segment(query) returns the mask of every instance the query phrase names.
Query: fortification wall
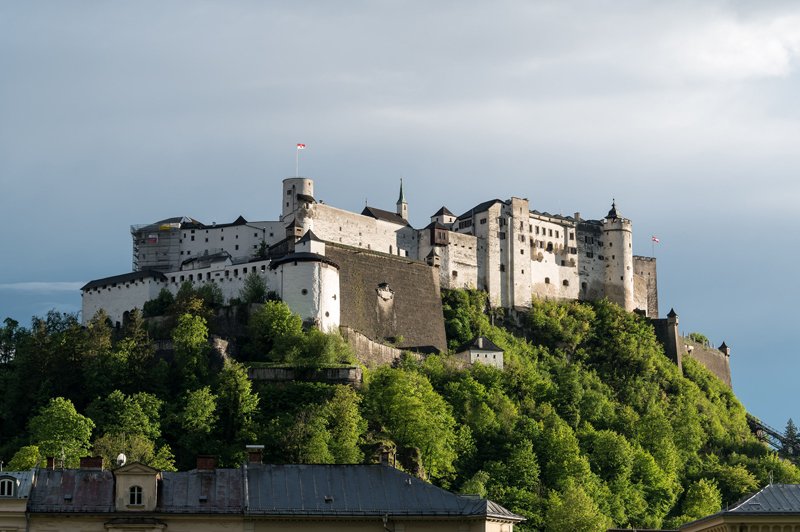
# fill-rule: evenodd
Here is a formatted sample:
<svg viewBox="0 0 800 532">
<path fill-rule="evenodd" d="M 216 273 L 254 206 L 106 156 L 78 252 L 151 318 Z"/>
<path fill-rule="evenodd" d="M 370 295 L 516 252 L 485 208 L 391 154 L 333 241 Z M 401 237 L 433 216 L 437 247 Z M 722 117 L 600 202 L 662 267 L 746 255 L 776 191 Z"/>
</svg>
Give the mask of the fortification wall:
<svg viewBox="0 0 800 532">
<path fill-rule="evenodd" d="M 634 303 L 637 309 L 641 309 L 646 311 L 648 317 L 655 318 L 659 318 L 658 309 L 658 299 L 657 278 L 656 261 L 655 257 L 633 256 L 634 274 Z"/>
<path fill-rule="evenodd" d="M 341 314 L 341 325 L 351 328 L 375 340 L 402 337 L 399 348 L 425 347 L 446 352 L 446 341 L 438 275 L 438 271 L 420 262 L 338 245 L 326 242 L 326 256 L 340 266 Z"/>
<path fill-rule="evenodd" d="M 402 356 L 403 350 L 399 349 L 373 341 L 364 335 L 348 327 L 340 327 L 340 332 L 342 336 L 352 348 L 359 362 L 371 369 L 386 365 L 392 365 Z M 411 356 L 419 360 L 423 359 L 420 354 L 407 352 L 409 357 Z"/>
<path fill-rule="evenodd" d="M 731 387 L 730 357 L 713 347 L 705 346 L 699 343 L 693 341 L 686 337 L 680 337 L 685 351 L 684 356 L 689 357 L 699 362 L 726 384 Z M 690 351 L 688 347 L 692 348 Z"/>
</svg>

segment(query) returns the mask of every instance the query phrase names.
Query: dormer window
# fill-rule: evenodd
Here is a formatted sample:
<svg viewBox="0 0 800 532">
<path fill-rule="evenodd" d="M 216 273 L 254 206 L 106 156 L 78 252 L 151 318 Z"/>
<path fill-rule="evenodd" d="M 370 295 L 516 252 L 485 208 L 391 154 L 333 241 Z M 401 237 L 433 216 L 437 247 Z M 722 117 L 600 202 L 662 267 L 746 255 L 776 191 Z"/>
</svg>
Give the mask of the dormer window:
<svg viewBox="0 0 800 532">
<path fill-rule="evenodd" d="M 8 478 L 2 478 L 0 481 L 0 497 L 12 497 L 15 495 L 14 490 L 16 483 L 14 479 Z"/>
<path fill-rule="evenodd" d="M 139 506 L 143 505 L 142 498 L 142 486 L 135 485 L 130 487 L 129 492 L 129 505 L 134 506 Z"/>
</svg>

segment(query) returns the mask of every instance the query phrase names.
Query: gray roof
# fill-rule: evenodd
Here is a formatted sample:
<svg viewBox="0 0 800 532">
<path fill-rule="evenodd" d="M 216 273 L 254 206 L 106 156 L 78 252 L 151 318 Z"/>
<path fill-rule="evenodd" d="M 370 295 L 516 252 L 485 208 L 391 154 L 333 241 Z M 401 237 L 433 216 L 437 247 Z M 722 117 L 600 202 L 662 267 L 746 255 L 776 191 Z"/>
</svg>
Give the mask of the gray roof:
<svg viewBox="0 0 800 532">
<path fill-rule="evenodd" d="M 97 287 L 117 283 L 123 283 L 141 280 L 148 278 L 152 278 L 163 281 L 167 280 L 166 276 L 162 273 L 154 270 L 143 270 L 134 272 L 108 277 L 95 280 L 89 282 L 80 289 L 83 291 Z"/>
<path fill-rule="evenodd" d="M 20 499 L 25 499 L 29 497 L 35 473 L 35 469 L 24 471 L 0 471 L 0 479 L 12 477 L 16 482 L 15 498 Z"/>
<path fill-rule="evenodd" d="M 87 513 L 114 512 L 114 475 L 109 471 L 70 469 L 62 470 L 38 469 L 36 474 L 28 505 L 28 511 L 35 513 L 55 512 L 64 513 Z"/>
<path fill-rule="evenodd" d="M 409 225 L 408 221 L 404 219 L 399 215 L 393 212 L 383 210 L 372 207 L 366 206 L 361 213 L 363 215 L 372 217 L 381 220 L 405 226 Z"/>
<path fill-rule="evenodd" d="M 243 509 L 243 469 L 218 469 L 214 470 L 194 470 L 182 472 L 162 472 L 162 490 L 158 510 L 167 513 L 241 513 Z"/>
<path fill-rule="evenodd" d="M 478 349 L 488 351 L 503 352 L 503 350 L 484 336 L 479 336 L 471 341 L 464 344 L 458 348 L 457 352 L 462 352 L 473 349 Z"/>
<path fill-rule="evenodd" d="M 474 517 L 478 518 L 493 517 L 511 521 L 520 521 L 525 519 L 486 499 L 456 495 L 391 467 L 380 465 L 256 465 L 250 464 L 247 471 L 249 500 L 249 513 L 258 515 L 335 516 L 405 516 Z"/>
<path fill-rule="evenodd" d="M 458 218 L 459 220 L 472 217 L 474 213 L 479 213 L 487 210 L 496 203 L 504 204 L 503 200 L 496 199 L 486 201 L 479 204 L 462 214 Z"/>
<path fill-rule="evenodd" d="M 777 513 L 782 514 L 787 513 L 800 514 L 800 485 L 796 484 L 770 484 L 760 491 L 739 503 L 722 514 L 756 514 Z"/>
<path fill-rule="evenodd" d="M 298 263 L 299 262 L 319 262 L 326 263 L 338 269 L 339 269 L 339 265 L 329 258 L 319 254 L 307 252 L 298 252 L 289 254 L 270 262 L 269 268 L 273 270 L 281 265 L 292 262 Z"/>
<path fill-rule="evenodd" d="M 310 228 L 303 236 L 299 239 L 298 244 L 308 242 L 322 242 Z"/>
<path fill-rule="evenodd" d="M 443 206 L 432 216 L 454 216 L 454 214 L 448 209 L 444 206 Z"/>
</svg>

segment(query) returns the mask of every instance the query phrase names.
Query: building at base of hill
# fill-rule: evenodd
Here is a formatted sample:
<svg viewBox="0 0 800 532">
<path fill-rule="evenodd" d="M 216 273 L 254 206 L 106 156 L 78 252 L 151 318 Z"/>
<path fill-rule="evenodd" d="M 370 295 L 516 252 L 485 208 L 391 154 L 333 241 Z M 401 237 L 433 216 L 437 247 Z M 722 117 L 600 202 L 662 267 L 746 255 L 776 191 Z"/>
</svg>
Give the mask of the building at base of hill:
<svg viewBox="0 0 800 532">
<path fill-rule="evenodd" d="M 199 457 L 196 470 L 181 472 L 161 472 L 140 463 L 129 464 L 112 471 L 102 470 L 99 459 L 83 459 L 81 469 L 42 469 L 21 473 L 0 473 L 0 481 L 7 478 L 16 481 L 27 476 L 11 496 L 0 496 L 0 527 L 2 531 L 59 532 L 149 532 L 162 531 L 195 532 L 228 530 L 269 531 L 356 531 L 392 530 L 399 532 L 449 531 L 454 532 L 513 532 L 514 525 L 525 519 L 490 501 L 477 497 L 455 495 L 386 465 L 262 465 L 258 459 L 237 469 L 216 468 L 212 457 Z"/>
</svg>

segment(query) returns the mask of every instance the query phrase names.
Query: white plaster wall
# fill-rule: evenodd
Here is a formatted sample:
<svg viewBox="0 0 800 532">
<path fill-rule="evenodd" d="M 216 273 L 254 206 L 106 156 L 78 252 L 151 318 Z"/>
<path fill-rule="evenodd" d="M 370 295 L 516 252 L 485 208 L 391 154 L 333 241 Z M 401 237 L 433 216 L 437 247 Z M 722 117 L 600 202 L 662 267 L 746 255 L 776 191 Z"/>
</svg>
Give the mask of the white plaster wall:
<svg viewBox="0 0 800 532">
<path fill-rule="evenodd" d="M 623 219 L 611 220 L 605 219 L 603 230 L 603 240 L 605 244 L 606 276 L 606 296 L 612 301 L 618 304 L 630 312 L 635 308 L 634 297 L 632 235 L 632 226 L 629 220 Z"/>
<path fill-rule="evenodd" d="M 340 311 L 339 277 L 337 268 L 321 262 L 301 262 L 295 263 L 289 262 L 281 265 L 271 272 L 272 283 L 283 301 L 296 313 L 300 315 L 304 320 L 311 320 L 317 323 L 321 329 L 327 331 L 334 330 L 339 327 Z"/>
<path fill-rule="evenodd" d="M 165 284 L 152 278 L 124 283 L 113 283 L 88 290 L 82 293 L 82 305 L 81 318 L 84 323 L 88 322 L 100 309 L 104 309 L 114 323 L 122 323 L 124 313 L 136 308 L 141 309 L 145 302 L 156 297 Z"/>
<path fill-rule="evenodd" d="M 440 286 L 446 288 L 474 288 L 478 286 L 478 238 L 472 235 L 449 232 L 449 245 L 441 248 L 440 275 Z"/>
<path fill-rule="evenodd" d="M 580 257 L 577 248 L 577 234 L 574 222 L 557 218 L 531 213 L 529 220 L 530 231 L 528 241 L 531 246 L 531 291 L 535 297 L 562 300 L 579 299 L 580 285 L 579 275 Z M 552 251 L 548 251 L 548 245 L 552 245 Z"/>
<path fill-rule="evenodd" d="M 350 212 L 323 204 L 314 204 L 305 212 L 299 214 L 308 221 L 308 225 L 320 239 L 351 246 L 416 259 L 418 255 L 417 231 L 410 227 L 397 224 Z"/>
</svg>

